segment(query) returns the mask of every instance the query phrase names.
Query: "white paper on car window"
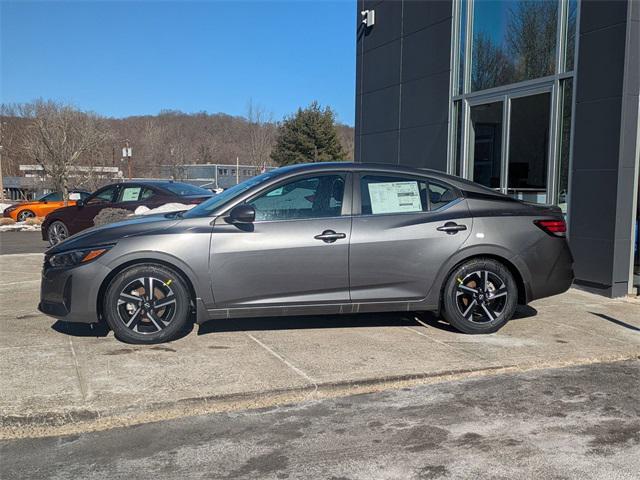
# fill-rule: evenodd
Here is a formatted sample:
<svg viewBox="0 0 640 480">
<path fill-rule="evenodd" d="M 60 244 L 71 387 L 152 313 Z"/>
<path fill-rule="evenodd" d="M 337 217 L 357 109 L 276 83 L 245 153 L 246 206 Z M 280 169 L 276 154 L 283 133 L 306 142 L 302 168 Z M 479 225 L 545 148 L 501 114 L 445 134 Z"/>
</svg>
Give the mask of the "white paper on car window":
<svg viewBox="0 0 640 480">
<path fill-rule="evenodd" d="M 79 200 L 80 198 L 80 194 L 75 192 L 71 193 L 69 193 L 69 200 Z"/>
<path fill-rule="evenodd" d="M 134 187 L 130 188 L 125 188 L 123 192 L 122 199 L 123 202 L 130 201 L 137 201 L 139 197 L 141 189 L 140 187 Z"/>
<path fill-rule="evenodd" d="M 422 210 L 420 195 L 417 181 L 402 181 L 400 182 L 372 183 L 368 184 L 371 203 L 372 214 L 394 213 L 401 212 L 416 212 Z"/>
</svg>

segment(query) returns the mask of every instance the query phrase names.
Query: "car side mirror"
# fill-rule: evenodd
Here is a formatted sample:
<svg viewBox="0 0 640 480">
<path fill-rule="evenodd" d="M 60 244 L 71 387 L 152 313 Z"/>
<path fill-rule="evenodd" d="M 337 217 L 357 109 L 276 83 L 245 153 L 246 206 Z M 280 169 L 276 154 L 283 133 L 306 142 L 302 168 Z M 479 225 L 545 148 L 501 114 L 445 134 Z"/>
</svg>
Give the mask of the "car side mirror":
<svg viewBox="0 0 640 480">
<path fill-rule="evenodd" d="M 76 202 L 76 206 L 79 208 L 85 207 L 84 206 L 85 204 L 83 200 L 82 199 L 78 199 Z"/>
<path fill-rule="evenodd" d="M 226 219 L 228 223 L 253 223 L 255 219 L 255 209 L 253 206 L 246 204 L 241 204 L 233 208 Z"/>
</svg>

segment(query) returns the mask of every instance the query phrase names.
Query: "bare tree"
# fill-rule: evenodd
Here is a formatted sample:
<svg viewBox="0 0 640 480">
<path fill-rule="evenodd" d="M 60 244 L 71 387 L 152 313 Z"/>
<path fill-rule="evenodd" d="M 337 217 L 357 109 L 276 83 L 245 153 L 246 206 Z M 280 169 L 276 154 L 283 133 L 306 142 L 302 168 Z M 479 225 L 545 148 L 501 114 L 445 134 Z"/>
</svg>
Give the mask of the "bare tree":
<svg viewBox="0 0 640 480">
<path fill-rule="evenodd" d="M 45 174 L 50 177 L 54 188 L 62 190 L 64 200 L 68 201 L 69 180 L 74 167 L 98 152 L 109 140 L 110 135 L 101 118 L 92 113 L 82 112 L 72 106 L 52 101 L 38 100 L 32 103 L 20 106 L 20 116 L 30 120 L 23 136 L 21 148 L 24 156 L 42 167 Z"/>
<path fill-rule="evenodd" d="M 251 165 L 260 166 L 270 164 L 270 156 L 275 140 L 275 128 L 272 113 L 266 111 L 264 107 L 253 103 L 251 98 L 247 105 L 248 135 L 249 144 L 248 155 L 248 163 Z"/>
</svg>

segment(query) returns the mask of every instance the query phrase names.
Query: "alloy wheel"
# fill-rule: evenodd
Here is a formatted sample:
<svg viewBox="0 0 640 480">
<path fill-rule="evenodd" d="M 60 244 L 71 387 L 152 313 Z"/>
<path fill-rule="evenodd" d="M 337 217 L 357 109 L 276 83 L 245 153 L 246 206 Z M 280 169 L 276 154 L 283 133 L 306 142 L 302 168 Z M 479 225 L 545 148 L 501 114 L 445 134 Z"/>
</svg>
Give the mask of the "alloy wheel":
<svg viewBox="0 0 640 480">
<path fill-rule="evenodd" d="M 142 334 L 150 334 L 158 332 L 166 328 L 174 318 L 177 304 L 176 297 L 170 286 L 171 280 L 165 281 L 151 276 L 136 279 L 126 285 L 119 294 L 117 302 L 117 310 L 120 319 L 129 330 Z"/>
<path fill-rule="evenodd" d="M 477 323 L 484 323 L 494 321 L 502 315 L 506 308 L 508 296 L 508 291 L 506 283 L 496 273 L 486 270 L 477 270 L 467 275 L 463 278 L 458 278 L 455 292 L 456 300 L 456 305 L 460 313 L 465 319 Z"/>
<path fill-rule="evenodd" d="M 18 222 L 22 222 L 28 219 L 28 218 L 32 218 L 36 215 L 32 212 L 28 210 L 24 210 L 20 212 L 17 218 Z"/>
<path fill-rule="evenodd" d="M 51 245 L 55 245 L 63 241 L 69 236 L 68 231 L 66 227 L 62 222 L 56 221 L 49 227 L 48 231 L 48 235 L 49 241 Z"/>
</svg>

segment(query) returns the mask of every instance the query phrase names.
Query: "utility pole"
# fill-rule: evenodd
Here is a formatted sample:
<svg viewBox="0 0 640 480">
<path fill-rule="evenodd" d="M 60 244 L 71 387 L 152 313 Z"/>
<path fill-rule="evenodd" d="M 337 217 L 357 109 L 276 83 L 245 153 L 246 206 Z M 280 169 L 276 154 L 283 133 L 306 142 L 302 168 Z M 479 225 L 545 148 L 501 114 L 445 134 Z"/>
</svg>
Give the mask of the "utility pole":
<svg viewBox="0 0 640 480">
<path fill-rule="evenodd" d="M 2 154 L 3 148 L 2 141 L 3 125 L 7 122 L 0 122 L 0 202 L 5 202 L 4 185 L 3 181 L 2 162 Z"/>
<path fill-rule="evenodd" d="M 239 182 L 239 157 L 236 157 L 236 184 L 240 183 Z"/>
<path fill-rule="evenodd" d="M 123 160 L 127 159 L 128 180 L 132 178 L 132 164 L 131 166 L 132 158 L 132 149 L 129 144 L 129 139 L 125 140 L 125 147 L 123 147 L 122 152 Z"/>
</svg>

